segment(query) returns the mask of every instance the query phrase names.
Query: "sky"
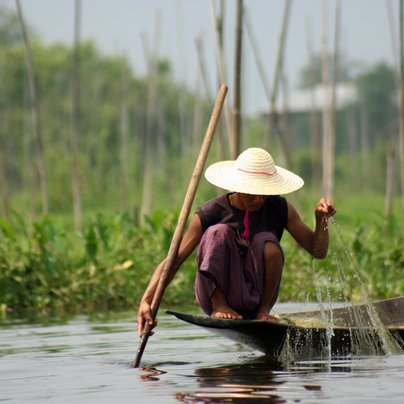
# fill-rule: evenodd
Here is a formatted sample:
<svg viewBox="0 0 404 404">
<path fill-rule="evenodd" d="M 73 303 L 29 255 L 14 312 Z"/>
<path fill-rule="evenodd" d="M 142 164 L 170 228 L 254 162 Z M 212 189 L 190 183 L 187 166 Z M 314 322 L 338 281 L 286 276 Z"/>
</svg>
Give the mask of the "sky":
<svg viewBox="0 0 404 404">
<path fill-rule="evenodd" d="M 218 13 L 220 1 L 213 0 L 81 0 L 82 7 L 81 22 L 81 36 L 83 40 L 92 39 L 103 52 L 113 55 L 126 56 L 130 61 L 136 75 L 146 75 L 144 44 L 145 37 L 150 49 L 155 48 L 158 55 L 170 59 L 176 80 L 185 81 L 191 88 L 206 94 L 206 89 L 201 82 L 195 40 L 202 37 L 204 50 L 203 59 L 208 68 L 209 90 L 215 97 L 219 87 L 217 77 L 214 26 L 212 20 L 212 4 Z M 365 67 L 371 67 L 382 61 L 396 67 L 396 52 L 398 40 L 398 0 L 339 0 L 341 9 L 340 32 L 340 51 L 350 60 L 361 63 Z M 336 0 L 292 0 L 284 60 L 285 66 L 284 70 L 290 95 L 298 89 L 301 69 L 309 63 L 308 47 L 319 53 L 322 47 L 323 13 L 325 9 L 328 23 L 327 37 L 330 51 L 334 50 L 334 34 Z M 271 87 L 275 70 L 281 29 L 286 0 L 244 0 L 244 10 L 250 21 L 265 72 L 265 76 Z M 64 43 L 73 44 L 74 0 L 20 0 L 25 18 L 33 27 L 45 44 Z M 242 108 L 244 113 L 255 113 L 266 109 L 269 105 L 248 36 L 244 31 L 243 48 Z M 236 0 L 225 0 L 225 37 L 224 42 L 226 82 L 229 88 L 227 99 L 232 98 L 234 85 L 233 80 L 236 4 Z M 15 9 L 15 0 L 0 0 L 8 8 Z"/>
</svg>

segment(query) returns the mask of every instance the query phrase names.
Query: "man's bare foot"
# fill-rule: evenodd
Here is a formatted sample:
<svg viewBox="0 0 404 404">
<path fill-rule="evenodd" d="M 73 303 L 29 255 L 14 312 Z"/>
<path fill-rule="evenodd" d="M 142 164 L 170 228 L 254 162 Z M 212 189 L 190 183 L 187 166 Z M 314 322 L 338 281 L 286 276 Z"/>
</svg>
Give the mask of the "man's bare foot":
<svg viewBox="0 0 404 404">
<path fill-rule="evenodd" d="M 277 322 L 280 320 L 276 317 L 271 315 L 267 312 L 265 311 L 261 311 L 263 312 L 258 312 L 258 313 L 255 318 L 257 320 L 268 320 Z"/>
<path fill-rule="evenodd" d="M 213 310 L 212 315 L 211 313 L 211 318 L 228 319 L 235 319 L 242 320 L 243 318 L 242 316 L 233 310 L 230 306 L 226 305 L 221 305 Z"/>
</svg>

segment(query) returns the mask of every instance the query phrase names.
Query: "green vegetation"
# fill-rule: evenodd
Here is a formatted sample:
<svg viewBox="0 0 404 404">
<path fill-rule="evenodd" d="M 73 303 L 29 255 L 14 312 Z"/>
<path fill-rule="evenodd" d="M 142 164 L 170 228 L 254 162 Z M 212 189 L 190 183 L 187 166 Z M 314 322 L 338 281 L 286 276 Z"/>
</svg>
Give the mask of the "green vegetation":
<svg viewBox="0 0 404 404">
<path fill-rule="evenodd" d="M 86 223 L 82 234 L 75 233 L 60 222 L 47 218 L 29 224 L 20 216 L 15 214 L 10 222 L 0 221 L 0 303 L 3 313 L 20 316 L 101 311 L 115 309 L 135 309 L 156 265 L 167 254 L 179 211 L 155 211 L 144 227 L 136 226 L 129 214 L 109 215 L 98 214 Z M 323 261 L 312 260 L 308 254 L 297 247 L 289 235 L 285 234 L 282 244 L 286 254 L 286 262 L 279 301 L 294 301 L 317 300 L 319 290 L 323 297 L 336 301 L 347 301 L 363 298 L 363 292 L 374 298 L 386 298 L 404 294 L 404 284 L 401 280 L 404 263 L 403 236 L 396 220 L 387 225 L 381 214 L 378 199 L 369 194 L 364 197 L 341 198 L 336 223 L 330 223 L 331 242 L 329 256 Z M 166 292 L 163 304 L 167 306 L 194 303 L 193 284 L 195 273 L 195 257 L 191 257 L 184 265 Z M 300 205 L 305 220 L 310 224 L 315 198 L 312 197 L 294 202 Z"/>
<path fill-rule="evenodd" d="M 96 310 L 119 309 L 133 307 L 146 286 L 152 271 L 167 249 L 171 240 L 171 231 L 175 224 L 175 213 L 155 213 L 147 222 L 147 226 L 140 231 L 133 223 L 132 219 L 126 214 L 109 217 L 99 214 L 87 222 L 82 234 L 76 234 L 47 217 L 29 225 L 18 215 L 14 215 L 11 222 L 1 222 L 0 255 L 0 302 L 3 311 L 13 310 L 18 315 L 73 312 L 90 312 Z"/>
</svg>

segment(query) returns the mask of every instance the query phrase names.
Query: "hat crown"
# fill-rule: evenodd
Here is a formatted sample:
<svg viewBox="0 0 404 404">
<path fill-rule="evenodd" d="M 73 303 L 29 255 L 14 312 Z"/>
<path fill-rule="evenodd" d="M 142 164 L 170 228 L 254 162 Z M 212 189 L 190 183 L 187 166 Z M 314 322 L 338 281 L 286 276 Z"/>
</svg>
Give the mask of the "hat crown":
<svg viewBox="0 0 404 404">
<path fill-rule="evenodd" d="M 244 172 L 261 174 L 272 175 L 276 173 L 276 167 L 272 157 L 268 152 L 262 149 L 258 148 L 249 148 L 239 155 L 236 161 L 235 165 L 237 169 Z"/>
<path fill-rule="evenodd" d="M 240 154 L 236 160 L 228 160 L 215 163 L 209 166 L 205 173 L 206 179 L 211 183 L 221 188 L 233 192 L 237 192 L 255 195 L 278 195 L 292 192 L 302 187 L 304 182 L 299 176 L 281 167 L 276 166 L 271 155 L 265 150 L 258 148 L 249 148 Z"/>
</svg>

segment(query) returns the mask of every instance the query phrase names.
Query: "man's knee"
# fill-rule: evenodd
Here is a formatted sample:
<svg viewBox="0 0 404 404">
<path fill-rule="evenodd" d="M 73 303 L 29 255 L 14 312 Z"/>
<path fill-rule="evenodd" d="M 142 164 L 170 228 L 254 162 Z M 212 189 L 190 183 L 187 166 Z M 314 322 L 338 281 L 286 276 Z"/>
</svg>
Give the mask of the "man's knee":
<svg viewBox="0 0 404 404">
<path fill-rule="evenodd" d="M 271 241 L 267 241 L 264 245 L 264 260 L 266 264 L 272 264 L 283 265 L 284 258 L 283 255 L 282 251 L 279 245 L 278 244 Z"/>
</svg>

